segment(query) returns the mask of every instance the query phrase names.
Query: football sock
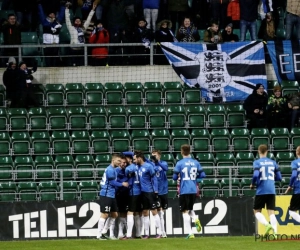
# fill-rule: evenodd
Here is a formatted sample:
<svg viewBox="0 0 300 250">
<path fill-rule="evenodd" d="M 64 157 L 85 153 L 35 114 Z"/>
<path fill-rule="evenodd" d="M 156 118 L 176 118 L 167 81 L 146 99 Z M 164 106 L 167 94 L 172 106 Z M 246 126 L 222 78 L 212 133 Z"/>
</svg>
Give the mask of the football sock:
<svg viewBox="0 0 300 250">
<path fill-rule="evenodd" d="M 143 216 L 143 221 L 145 233 L 145 235 L 148 235 L 149 237 L 149 227 L 150 221 L 149 216 Z"/>
<path fill-rule="evenodd" d="M 157 213 L 154 217 L 155 221 L 155 225 L 157 229 L 157 234 L 160 235 L 162 234 L 161 228 L 161 224 L 159 215 Z"/>
<path fill-rule="evenodd" d="M 198 218 L 193 210 L 190 210 L 189 212 L 189 216 L 190 216 L 193 222 L 195 222 L 196 218 L 197 220 Z"/>
<path fill-rule="evenodd" d="M 300 223 L 300 216 L 297 212 L 289 210 L 289 215 L 295 220 Z"/>
<path fill-rule="evenodd" d="M 142 223 L 143 225 L 142 221 L 142 217 L 138 215 L 135 215 L 134 218 L 134 222 L 136 230 L 136 237 L 140 237 L 141 236 L 142 228 Z"/>
<path fill-rule="evenodd" d="M 268 217 L 270 217 L 270 223 L 272 226 L 274 234 L 277 234 L 277 220 L 275 216 L 275 214 L 272 214 Z"/>
<path fill-rule="evenodd" d="M 256 212 L 255 215 L 256 219 L 261 223 L 264 225 L 268 225 L 269 224 L 265 217 L 264 216 L 261 212 Z"/>
<path fill-rule="evenodd" d="M 104 227 L 105 221 L 105 219 L 104 218 L 100 218 L 98 222 L 98 232 L 97 237 L 98 239 L 101 235 L 101 232 Z"/>
<path fill-rule="evenodd" d="M 104 228 L 102 230 L 102 234 L 106 234 L 110 226 L 111 217 L 108 217 L 104 225 Z"/>
<path fill-rule="evenodd" d="M 127 232 L 126 236 L 129 238 L 132 237 L 132 232 L 134 223 L 134 219 L 133 214 L 129 214 L 131 215 L 127 215 Z"/>
<path fill-rule="evenodd" d="M 115 222 L 115 218 L 111 218 L 109 225 L 110 235 L 110 237 L 114 237 Z"/>
<path fill-rule="evenodd" d="M 124 227 L 126 227 L 126 218 L 122 217 L 120 217 L 119 220 L 119 230 L 118 237 L 120 237 L 124 236 Z"/>
<path fill-rule="evenodd" d="M 162 233 L 165 233 L 165 229 L 164 216 L 164 212 L 165 211 L 161 210 L 158 212 L 159 214 L 161 226 L 161 229 Z"/>
<path fill-rule="evenodd" d="M 188 233 L 188 234 L 192 234 L 192 229 L 190 219 L 190 217 L 188 213 L 183 213 L 183 217 L 184 231 Z"/>
</svg>

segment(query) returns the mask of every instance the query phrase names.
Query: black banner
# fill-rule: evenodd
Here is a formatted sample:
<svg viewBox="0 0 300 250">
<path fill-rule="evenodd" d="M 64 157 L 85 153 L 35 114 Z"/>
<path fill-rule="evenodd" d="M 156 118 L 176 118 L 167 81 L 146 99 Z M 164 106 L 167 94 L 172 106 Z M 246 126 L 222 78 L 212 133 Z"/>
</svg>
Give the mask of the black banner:
<svg viewBox="0 0 300 250">
<path fill-rule="evenodd" d="M 0 240 L 45 239 L 79 238 L 96 237 L 97 233 L 97 226 L 100 214 L 100 210 L 99 201 L 51 201 L 49 202 L 26 202 L 0 203 L 0 216 L 1 220 L 0 233 Z M 252 209 L 253 201 L 251 197 L 239 198 L 232 197 L 221 199 L 198 199 L 194 206 L 194 210 L 199 217 L 203 228 L 201 232 L 197 233 L 195 228 L 193 229 L 195 233 L 205 236 L 220 235 L 229 235 L 233 236 L 248 235 L 253 235 L 255 232 L 255 227 Z M 166 232 L 168 237 L 184 235 L 188 233 L 183 231 L 182 216 L 179 210 L 178 199 L 169 199 L 169 207 L 165 214 Z M 151 235 L 156 235 L 154 222 L 152 222 L 150 231 Z"/>
</svg>

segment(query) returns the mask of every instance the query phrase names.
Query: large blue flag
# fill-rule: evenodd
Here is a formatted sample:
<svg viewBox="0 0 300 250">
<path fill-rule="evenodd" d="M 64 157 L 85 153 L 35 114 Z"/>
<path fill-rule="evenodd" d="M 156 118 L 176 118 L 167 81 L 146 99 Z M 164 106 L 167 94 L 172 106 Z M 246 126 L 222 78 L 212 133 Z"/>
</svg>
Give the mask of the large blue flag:
<svg viewBox="0 0 300 250">
<path fill-rule="evenodd" d="M 273 41 L 268 41 L 267 46 L 277 78 L 280 84 L 282 80 L 295 80 L 300 81 L 300 41 L 296 40 L 290 41 L 292 40 L 280 40 L 275 42 Z"/>
<path fill-rule="evenodd" d="M 262 83 L 267 89 L 267 81 L 265 65 L 263 42 L 242 42 L 218 44 L 182 43 L 161 43 L 161 46 L 167 58 L 175 71 L 184 82 L 191 87 L 200 87 L 202 96 L 209 102 L 218 102 L 241 101 L 245 99 L 248 95 L 252 93 L 254 88 L 257 83 Z"/>
</svg>

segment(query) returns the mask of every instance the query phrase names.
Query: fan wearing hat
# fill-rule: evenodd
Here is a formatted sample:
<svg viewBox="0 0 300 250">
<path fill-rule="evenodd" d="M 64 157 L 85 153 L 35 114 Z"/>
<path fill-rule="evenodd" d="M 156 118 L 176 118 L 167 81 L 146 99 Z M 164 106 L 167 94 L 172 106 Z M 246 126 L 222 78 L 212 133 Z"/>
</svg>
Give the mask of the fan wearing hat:
<svg viewBox="0 0 300 250">
<path fill-rule="evenodd" d="M 243 106 L 246 112 L 247 117 L 249 120 L 248 129 L 257 128 L 262 128 L 266 126 L 266 110 L 268 102 L 268 97 L 265 91 L 264 85 L 260 83 L 259 83 L 254 86 L 253 93 L 249 95 L 245 100 Z"/>
<path fill-rule="evenodd" d="M 10 57 L 7 64 L 7 67 L 3 74 L 3 84 L 5 85 L 6 89 L 6 96 L 7 100 L 10 100 L 10 107 L 17 107 L 18 100 L 20 97 L 16 83 L 16 71 L 17 73 L 16 66 L 16 61 L 14 57 Z"/>
<path fill-rule="evenodd" d="M 223 43 L 224 42 L 235 42 L 239 41 L 239 39 L 237 35 L 233 33 L 233 24 L 231 23 L 229 23 L 222 32 Z"/>
<path fill-rule="evenodd" d="M 291 119 L 290 128 L 292 128 L 296 126 L 296 123 L 298 123 L 298 119 L 297 119 L 300 115 L 300 92 L 294 92 L 285 96 L 287 100 L 287 103 Z M 298 125 L 299 127 L 299 124 Z"/>
<path fill-rule="evenodd" d="M 267 114 L 268 128 L 270 129 L 276 127 L 286 127 L 287 123 L 286 122 L 287 118 L 286 114 L 288 113 L 287 110 L 288 110 L 286 98 L 282 96 L 282 93 L 281 88 L 278 84 L 277 86 L 275 86 L 273 90 L 273 94 L 269 97 L 268 101 L 267 110 Z"/>
<path fill-rule="evenodd" d="M 37 61 L 34 61 L 35 65 L 31 68 L 27 68 L 26 62 L 22 61 L 21 61 L 18 66 L 16 77 L 16 81 L 17 87 L 20 92 L 21 97 L 19 101 L 19 107 L 23 108 L 27 108 L 30 106 L 39 106 L 33 94 L 33 90 L 32 83 L 33 78 L 32 74 L 36 72 L 37 70 Z"/>
</svg>

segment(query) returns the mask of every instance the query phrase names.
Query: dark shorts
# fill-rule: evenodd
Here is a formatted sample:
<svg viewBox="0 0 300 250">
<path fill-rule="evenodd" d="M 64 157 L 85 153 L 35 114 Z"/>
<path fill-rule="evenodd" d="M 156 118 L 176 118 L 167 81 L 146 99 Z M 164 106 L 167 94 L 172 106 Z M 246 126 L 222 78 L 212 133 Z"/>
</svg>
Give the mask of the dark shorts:
<svg viewBox="0 0 300 250">
<path fill-rule="evenodd" d="M 290 202 L 289 210 L 293 211 L 297 211 L 300 210 L 300 194 L 293 194 Z"/>
<path fill-rule="evenodd" d="M 156 209 L 156 204 L 155 193 L 151 192 L 142 192 L 141 197 L 142 195 L 142 209 L 145 210 L 150 210 L 148 209 L 152 210 Z"/>
<path fill-rule="evenodd" d="M 118 210 L 116 199 L 114 198 L 103 196 L 100 195 L 100 209 L 101 213 L 117 212 Z"/>
<path fill-rule="evenodd" d="M 179 201 L 180 211 L 191 210 L 193 210 L 193 208 L 196 198 L 196 194 L 183 194 L 179 196 Z"/>
<path fill-rule="evenodd" d="M 259 210 L 265 208 L 265 205 L 268 210 L 275 210 L 275 194 L 267 194 L 263 195 L 256 195 L 254 199 L 254 204 L 253 209 L 255 210 Z"/>
<path fill-rule="evenodd" d="M 129 196 L 128 201 L 128 211 L 133 212 L 140 212 L 142 211 L 142 207 L 141 196 L 139 195 L 132 195 L 134 196 Z"/>
<path fill-rule="evenodd" d="M 116 198 L 118 210 L 120 212 L 126 212 L 128 211 L 128 207 L 129 195 L 125 193 L 121 193 L 121 194 L 116 195 Z"/>
<path fill-rule="evenodd" d="M 157 204 L 156 203 L 157 208 L 163 208 L 161 209 L 166 210 L 168 207 L 168 195 L 166 194 L 164 195 L 158 195 L 158 199 Z"/>
</svg>

